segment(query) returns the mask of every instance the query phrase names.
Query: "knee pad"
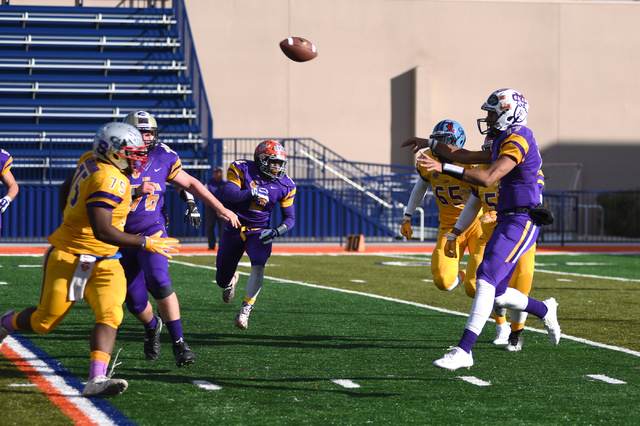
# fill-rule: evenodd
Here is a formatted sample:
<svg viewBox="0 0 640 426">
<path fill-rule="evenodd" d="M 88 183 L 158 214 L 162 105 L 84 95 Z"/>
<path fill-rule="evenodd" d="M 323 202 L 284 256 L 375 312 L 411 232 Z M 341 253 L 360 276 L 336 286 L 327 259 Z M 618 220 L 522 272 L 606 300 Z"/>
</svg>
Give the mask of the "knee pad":
<svg viewBox="0 0 640 426">
<path fill-rule="evenodd" d="M 122 306 L 113 305 L 105 309 L 104 311 L 95 313 L 96 317 L 96 323 L 100 323 L 108 325 L 113 328 L 117 329 L 121 323 L 123 318 L 123 313 Z"/>
<path fill-rule="evenodd" d="M 160 287 L 150 290 L 150 291 L 155 300 L 161 300 L 168 297 L 174 293 L 175 292 L 171 285 Z"/>
<path fill-rule="evenodd" d="M 136 303 L 128 300 L 126 300 L 126 305 L 129 312 L 135 315 L 137 315 L 141 313 L 145 310 L 147 305 L 147 301 L 144 301 L 144 303 L 140 302 Z"/>
</svg>

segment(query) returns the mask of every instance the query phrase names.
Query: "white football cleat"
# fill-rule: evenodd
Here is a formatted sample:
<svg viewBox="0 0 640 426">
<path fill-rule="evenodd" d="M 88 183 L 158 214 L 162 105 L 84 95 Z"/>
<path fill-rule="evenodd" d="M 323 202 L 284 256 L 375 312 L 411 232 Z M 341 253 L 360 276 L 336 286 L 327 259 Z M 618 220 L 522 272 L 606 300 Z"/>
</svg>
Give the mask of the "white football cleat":
<svg viewBox="0 0 640 426">
<path fill-rule="evenodd" d="M 460 368 L 469 368 L 474 365 L 473 358 L 471 353 L 468 353 L 459 347 L 450 347 L 450 352 L 440 359 L 436 360 L 433 364 L 438 367 L 452 371 L 456 370 Z"/>
<path fill-rule="evenodd" d="M 523 342 L 522 330 L 518 330 L 518 331 L 512 332 L 511 333 L 508 340 L 510 340 L 508 344 L 505 348 L 506 351 L 510 351 L 513 352 L 522 350 Z"/>
<path fill-rule="evenodd" d="M 557 310 L 558 304 L 554 298 L 549 298 L 542 302 L 547 306 L 548 310 L 546 315 L 541 320 L 543 323 L 545 328 L 548 332 L 549 337 L 551 342 L 554 346 L 558 345 L 561 337 L 561 330 L 557 318 Z"/>
<path fill-rule="evenodd" d="M 127 381 L 122 379 L 112 379 L 109 377 L 103 375 L 97 376 L 92 379 L 86 384 L 82 394 L 84 397 L 91 398 L 97 397 L 102 398 L 114 397 L 122 394 L 128 387 Z"/>
<path fill-rule="evenodd" d="M 235 293 L 235 289 L 239 278 L 239 273 L 235 272 L 231 280 L 231 281 L 227 287 L 223 289 L 222 296 L 223 300 L 226 304 L 231 302 L 233 298 Z"/>
<path fill-rule="evenodd" d="M 492 343 L 495 345 L 507 345 L 509 342 L 509 337 L 511 330 L 510 324 L 506 323 L 501 324 L 496 324 L 496 338 Z"/>
<path fill-rule="evenodd" d="M 239 313 L 235 319 L 235 326 L 244 331 L 248 328 L 248 320 L 250 313 L 254 306 L 243 301 L 242 307 Z"/>
</svg>

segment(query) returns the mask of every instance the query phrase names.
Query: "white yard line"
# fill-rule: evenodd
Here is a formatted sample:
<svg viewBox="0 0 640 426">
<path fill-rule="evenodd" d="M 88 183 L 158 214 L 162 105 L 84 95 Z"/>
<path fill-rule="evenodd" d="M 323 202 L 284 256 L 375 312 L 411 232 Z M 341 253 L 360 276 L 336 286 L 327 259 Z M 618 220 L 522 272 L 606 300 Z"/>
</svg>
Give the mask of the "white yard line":
<svg viewBox="0 0 640 426">
<path fill-rule="evenodd" d="M 337 288 L 324 286 L 297 281 L 265 276 L 264 278 L 279 282 L 284 282 L 309 287 L 360 295 L 414 306 L 421 307 L 440 312 L 461 316 L 468 317 L 468 314 L 423 304 L 409 301 L 401 300 L 383 296 L 371 294 L 355 291 Z M 640 352 L 635 351 L 628 349 L 599 343 L 568 335 L 562 333 L 562 338 L 598 347 L 625 353 L 634 356 L 640 357 Z M 216 270 L 215 267 L 200 265 L 174 260 L 169 260 L 169 262 L 183 265 L 193 267 L 212 270 Z M 543 334 L 547 334 L 546 330 L 541 330 L 525 326 L 526 330 Z M 242 275 L 249 275 L 249 273 L 239 272 Z M 488 321 L 494 321 L 492 318 Z M 605 278 L 603 277 L 595 277 L 598 278 Z"/>
</svg>

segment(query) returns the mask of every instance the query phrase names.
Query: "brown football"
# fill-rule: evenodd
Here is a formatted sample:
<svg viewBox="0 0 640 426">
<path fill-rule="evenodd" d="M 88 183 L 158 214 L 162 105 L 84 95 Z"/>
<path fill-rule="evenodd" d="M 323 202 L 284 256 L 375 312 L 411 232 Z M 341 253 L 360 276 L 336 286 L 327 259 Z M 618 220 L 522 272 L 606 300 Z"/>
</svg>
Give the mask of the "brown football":
<svg viewBox="0 0 640 426">
<path fill-rule="evenodd" d="M 290 59 L 297 62 L 303 62 L 311 60 L 317 56 L 317 51 L 315 45 L 309 41 L 301 37 L 288 37 L 288 38 L 280 42 L 280 47 L 284 54 Z"/>
</svg>

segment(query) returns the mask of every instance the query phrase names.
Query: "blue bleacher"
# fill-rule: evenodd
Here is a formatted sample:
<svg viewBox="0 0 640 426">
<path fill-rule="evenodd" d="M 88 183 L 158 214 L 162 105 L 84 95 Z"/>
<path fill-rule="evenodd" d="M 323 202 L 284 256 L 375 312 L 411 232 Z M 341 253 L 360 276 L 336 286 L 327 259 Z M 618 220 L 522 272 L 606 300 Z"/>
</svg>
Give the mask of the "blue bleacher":
<svg viewBox="0 0 640 426">
<path fill-rule="evenodd" d="M 73 167 L 78 156 L 90 148 L 93 135 L 99 126 L 110 121 L 121 121 L 130 111 L 149 110 L 158 120 L 161 139 L 178 151 L 187 168 L 190 161 L 201 161 L 202 130 L 194 119 L 196 112 L 191 79 L 185 76 L 186 64 L 179 48 L 181 44 L 173 9 L 148 8 L 58 7 L 0 5 L 0 146 L 13 154 L 15 166 L 12 170 L 18 181 L 41 182 L 63 180 Z"/>
</svg>

